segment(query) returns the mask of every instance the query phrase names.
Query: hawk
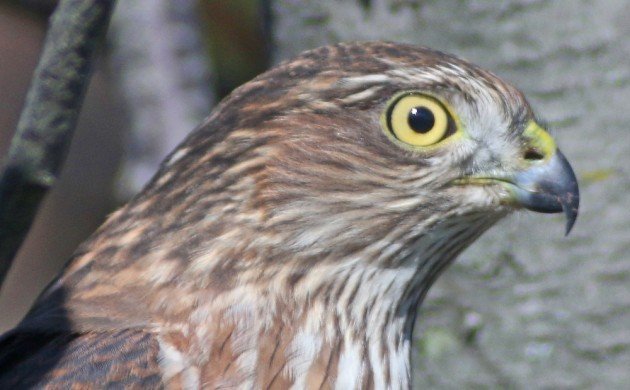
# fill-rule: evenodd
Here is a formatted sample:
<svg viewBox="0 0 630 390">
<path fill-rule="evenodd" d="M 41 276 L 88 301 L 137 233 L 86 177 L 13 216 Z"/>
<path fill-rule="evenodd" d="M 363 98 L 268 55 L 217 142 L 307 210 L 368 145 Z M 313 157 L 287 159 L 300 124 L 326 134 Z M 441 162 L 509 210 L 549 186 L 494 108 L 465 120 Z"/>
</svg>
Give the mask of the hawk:
<svg viewBox="0 0 630 390">
<path fill-rule="evenodd" d="M 579 197 L 575 174 L 520 92 L 491 73 L 454 56 L 421 47 L 393 43 L 365 42 L 339 44 L 308 51 L 237 88 L 163 163 L 156 175 L 140 194 L 115 213 L 78 249 L 59 276 L 47 287 L 22 322 L 0 340 L 0 387 L 80 388 L 84 387 L 175 388 L 409 388 L 411 375 L 410 352 L 415 313 L 431 284 L 459 253 L 502 217 L 517 209 L 566 213 L 568 232 L 577 215 Z"/>
</svg>

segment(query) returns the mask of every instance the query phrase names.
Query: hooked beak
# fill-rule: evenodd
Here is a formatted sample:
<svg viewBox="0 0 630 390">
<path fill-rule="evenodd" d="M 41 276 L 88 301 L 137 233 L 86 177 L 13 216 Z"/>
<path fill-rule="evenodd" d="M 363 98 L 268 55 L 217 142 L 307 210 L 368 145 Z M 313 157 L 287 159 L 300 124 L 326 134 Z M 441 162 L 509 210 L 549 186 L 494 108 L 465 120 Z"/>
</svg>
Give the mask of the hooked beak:
<svg viewBox="0 0 630 390">
<path fill-rule="evenodd" d="M 579 192 L 577 180 L 572 168 L 565 157 L 557 147 L 552 137 L 534 121 L 530 121 L 523 132 L 524 150 L 521 167 L 513 172 L 489 176 L 475 176 L 457 180 L 457 183 L 467 185 L 471 184 L 476 185 L 498 184 L 504 187 L 508 193 L 508 197 L 504 199 L 510 204 L 520 206 L 533 211 L 545 213 L 555 213 L 564 212 L 566 219 L 565 235 L 569 234 L 578 216 L 579 200 Z"/>
<path fill-rule="evenodd" d="M 566 226 L 565 235 L 569 234 L 577 218 L 579 205 L 579 190 L 577 180 L 572 168 L 560 150 L 556 149 L 552 156 L 545 162 L 538 164 L 532 164 L 529 168 L 515 174 L 509 184 L 510 189 L 517 203 L 529 210 L 545 213 L 555 213 L 564 212 L 566 219 Z"/>
</svg>

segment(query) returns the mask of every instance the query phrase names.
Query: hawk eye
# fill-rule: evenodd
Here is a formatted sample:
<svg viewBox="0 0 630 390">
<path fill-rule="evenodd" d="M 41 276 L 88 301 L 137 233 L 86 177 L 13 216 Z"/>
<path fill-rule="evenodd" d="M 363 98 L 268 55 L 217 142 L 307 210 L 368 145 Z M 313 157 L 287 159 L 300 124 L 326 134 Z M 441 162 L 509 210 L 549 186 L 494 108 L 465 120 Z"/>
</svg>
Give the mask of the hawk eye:
<svg viewBox="0 0 630 390">
<path fill-rule="evenodd" d="M 420 94 L 406 94 L 392 102 L 386 113 L 386 124 L 388 129 L 398 140 L 414 146 L 427 146 L 432 145 L 440 141 L 446 137 L 451 123 L 449 116 L 444 106 L 438 101 L 432 97 Z"/>
</svg>

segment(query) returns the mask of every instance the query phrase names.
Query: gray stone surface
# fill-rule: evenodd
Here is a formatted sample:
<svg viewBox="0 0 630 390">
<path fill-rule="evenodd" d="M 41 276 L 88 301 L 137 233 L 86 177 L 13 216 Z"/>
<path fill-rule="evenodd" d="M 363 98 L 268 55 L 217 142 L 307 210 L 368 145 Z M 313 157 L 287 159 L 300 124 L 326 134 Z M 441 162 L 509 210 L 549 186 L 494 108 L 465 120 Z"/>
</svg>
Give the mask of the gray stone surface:
<svg viewBox="0 0 630 390">
<path fill-rule="evenodd" d="M 511 0 L 500 2 L 476 0 L 405 1 L 401 0 L 337 1 L 277 0 L 272 5 L 275 27 L 276 60 L 287 58 L 305 49 L 336 41 L 378 39 L 416 43 L 454 53 L 490 69 L 521 88 L 541 117 L 547 121 L 555 137 L 574 167 L 580 181 L 582 197 L 581 214 L 571 236 L 564 238 L 562 217 L 520 213 L 500 223 L 460 257 L 433 288 L 421 310 L 416 328 L 417 341 L 414 353 L 415 384 L 419 388 L 628 388 L 630 381 L 630 128 L 630 3 L 624 0 L 580 1 Z"/>
<path fill-rule="evenodd" d="M 128 199 L 139 191 L 154 174 L 161 161 L 202 121 L 214 104 L 215 98 L 211 89 L 212 76 L 200 26 L 198 5 L 196 0 L 144 0 L 119 2 L 112 17 L 108 38 L 111 44 L 110 59 L 114 77 L 127 105 L 131 130 L 127 143 L 127 149 L 122 163 L 118 193 L 122 199 Z"/>
</svg>

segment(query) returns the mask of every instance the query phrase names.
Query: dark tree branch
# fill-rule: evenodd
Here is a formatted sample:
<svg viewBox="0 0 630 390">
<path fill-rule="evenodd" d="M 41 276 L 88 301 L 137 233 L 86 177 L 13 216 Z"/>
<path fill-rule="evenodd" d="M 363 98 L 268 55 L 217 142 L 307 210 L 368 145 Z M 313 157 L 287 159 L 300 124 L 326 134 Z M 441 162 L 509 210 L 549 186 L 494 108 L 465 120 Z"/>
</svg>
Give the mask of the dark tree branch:
<svg viewBox="0 0 630 390">
<path fill-rule="evenodd" d="M 16 254 L 27 234 L 42 198 L 55 182 L 67 153 L 90 76 L 95 49 L 107 25 L 116 0 L 61 0 L 52 16 L 43 51 L 32 82 L 3 171 L 0 177 L 0 287 Z"/>
</svg>

